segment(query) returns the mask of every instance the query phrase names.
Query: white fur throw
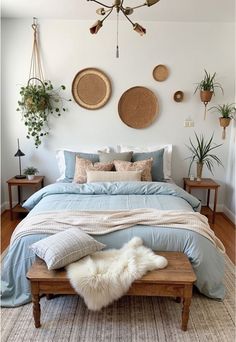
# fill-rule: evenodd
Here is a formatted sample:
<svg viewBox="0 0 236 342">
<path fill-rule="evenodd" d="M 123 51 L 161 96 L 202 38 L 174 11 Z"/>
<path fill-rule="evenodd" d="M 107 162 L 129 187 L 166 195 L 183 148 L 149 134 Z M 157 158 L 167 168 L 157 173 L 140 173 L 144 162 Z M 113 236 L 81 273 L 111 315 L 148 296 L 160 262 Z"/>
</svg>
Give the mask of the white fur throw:
<svg viewBox="0 0 236 342">
<path fill-rule="evenodd" d="M 140 278 L 148 271 L 160 268 L 159 269 L 166 267 L 168 263 L 167 259 L 161 256 L 156 255 L 151 249 L 143 246 L 143 242 L 139 237 L 134 237 L 120 249 L 109 249 L 111 250 L 97 252 L 67 266 L 67 274 L 71 284 L 77 293 L 83 297 L 87 307 L 91 310 L 99 310 L 103 307 L 106 306 L 119 298 L 127 292 L 134 281 Z"/>
</svg>

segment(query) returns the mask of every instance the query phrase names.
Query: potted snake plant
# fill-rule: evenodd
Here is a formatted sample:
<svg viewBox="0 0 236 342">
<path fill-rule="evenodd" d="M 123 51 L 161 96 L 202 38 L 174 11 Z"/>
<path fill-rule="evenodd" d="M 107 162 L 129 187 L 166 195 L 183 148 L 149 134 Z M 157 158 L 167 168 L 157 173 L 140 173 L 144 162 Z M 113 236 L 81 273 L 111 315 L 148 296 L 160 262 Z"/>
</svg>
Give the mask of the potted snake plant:
<svg viewBox="0 0 236 342">
<path fill-rule="evenodd" d="M 206 166 L 213 175 L 213 170 L 214 162 L 216 162 L 218 166 L 223 166 L 222 162 L 220 160 L 216 155 L 211 152 L 222 145 L 223 144 L 218 144 L 213 143 L 213 139 L 214 135 L 213 133 L 211 137 L 209 140 L 205 139 L 203 135 L 198 136 L 195 131 L 195 136 L 196 142 L 194 143 L 190 137 L 189 139 L 190 143 L 189 147 L 187 144 L 186 146 L 190 151 L 191 152 L 191 156 L 186 158 L 190 160 L 190 164 L 189 168 L 188 175 L 190 174 L 191 168 L 194 162 L 196 162 L 197 166 L 197 180 L 200 181 L 202 177 L 203 166 L 206 165 Z"/>
<path fill-rule="evenodd" d="M 220 126 L 223 127 L 222 135 L 222 139 L 225 139 L 226 137 L 226 127 L 228 127 L 232 119 L 235 119 L 235 115 L 236 111 L 235 103 L 230 103 L 232 104 L 225 104 L 214 106 L 213 106 L 208 110 L 212 110 L 219 115 L 220 115 L 219 119 L 220 123 Z"/>
<path fill-rule="evenodd" d="M 203 79 L 198 83 L 197 82 L 197 86 L 194 92 L 194 94 L 198 91 L 196 90 L 200 90 L 200 97 L 202 102 L 210 102 L 213 94 L 215 94 L 215 90 L 216 88 L 220 88 L 223 94 L 223 89 L 220 83 L 215 81 L 216 73 L 215 71 L 213 75 L 212 75 L 205 70 L 204 69 L 205 74 Z"/>
<path fill-rule="evenodd" d="M 202 102 L 203 102 L 205 107 L 204 116 L 204 121 L 206 118 L 206 109 L 207 105 L 211 100 L 213 93 L 215 96 L 215 90 L 216 88 L 220 88 L 223 94 L 223 89 L 220 83 L 215 81 L 216 73 L 216 72 L 212 75 L 205 70 L 204 69 L 205 74 L 203 79 L 198 83 L 197 82 L 197 86 L 194 92 L 194 95 L 199 89 L 200 93 L 200 98 Z"/>
</svg>

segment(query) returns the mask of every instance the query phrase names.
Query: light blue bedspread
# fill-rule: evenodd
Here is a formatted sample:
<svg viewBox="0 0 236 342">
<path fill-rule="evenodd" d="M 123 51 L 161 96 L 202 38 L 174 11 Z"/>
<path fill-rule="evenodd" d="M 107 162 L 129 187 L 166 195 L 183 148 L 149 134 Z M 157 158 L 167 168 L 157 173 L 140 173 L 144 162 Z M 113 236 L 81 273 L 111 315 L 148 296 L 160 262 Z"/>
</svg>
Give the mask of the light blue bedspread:
<svg viewBox="0 0 236 342">
<path fill-rule="evenodd" d="M 120 183 L 94 183 L 78 185 L 79 184 L 58 183 L 47 186 L 34 194 L 25 202 L 24 206 L 31 210 L 29 215 L 42 212 L 58 210 L 119 210 L 139 208 L 156 208 L 162 210 L 175 210 L 196 211 L 200 210 L 200 201 L 176 185 L 162 182 L 122 182 Z M 223 283 L 224 271 L 224 257 L 209 240 L 197 233 L 188 230 L 137 225 L 133 227 L 100 236 L 94 235 L 95 239 L 107 245 L 107 248 L 119 248 L 133 237 L 138 236 L 142 238 L 145 245 L 156 251 L 182 251 L 189 257 L 197 277 L 196 286 L 206 296 L 217 299 L 223 299 L 225 292 Z M 26 278 L 27 271 L 35 259 L 35 255 L 30 251 L 29 246 L 33 243 L 47 236 L 45 233 L 35 235 L 28 235 L 13 243 L 4 259 L 2 275 L 2 306 L 17 306 L 29 302 L 31 299 L 29 282 Z"/>
</svg>

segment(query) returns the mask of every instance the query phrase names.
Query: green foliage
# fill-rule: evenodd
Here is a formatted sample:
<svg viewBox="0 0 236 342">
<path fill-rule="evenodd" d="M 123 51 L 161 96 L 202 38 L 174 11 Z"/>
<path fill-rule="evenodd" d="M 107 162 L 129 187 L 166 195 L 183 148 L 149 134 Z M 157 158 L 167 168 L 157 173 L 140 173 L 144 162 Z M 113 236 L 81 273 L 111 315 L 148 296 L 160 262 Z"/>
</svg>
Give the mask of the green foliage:
<svg viewBox="0 0 236 342">
<path fill-rule="evenodd" d="M 227 118 L 234 119 L 235 117 L 236 110 L 235 105 L 234 103 L 230 104 L 226 104 L 214 106 L 210 108 L 209 109 L 209 110 L 213 110 L 222 117 L 225 118 Z"/>
<path fill-rule="evenodd" d="M 223 94 L 223 89 L 220 83 L 219 82 L 215 82 L 215 79 L 216 73 L 215 73 L 212 75 L 209 73 L 204 69 L 205 75 L 204 74 L 204 79 L 200 82 L 197 85 L 196 90 L 195 88 L 194 94 L 195 94 L 197 90 L 206 91 L 212 91 L 215 95 L 215 88 L 220 88 Z"/>
<path fill-rule="evenodd" d="M 27 175 L 34 175 L 38 173 L 39 172 L 38 169 L 32 166 L 30 167 L 26 167 L 28 168 L 24 169 L 24 174 Z"/>
<path fill-rule="evenodd" d="M 55 89 L 50 81 L 44 82 L 39 81 L 42 83 L 38 84 L 31 84 L 28 82 L 27 86 L 21 88 L 20 92 L 21 98 L 18 102 L 19 108 L 18 106 L 17 111 L 21 111 L 24 123 L 27 128 L 27 138 L 33 137 L 36 148 L 38 148 L 41 143 L 42 137 L 49 134 L 49 130 L 48 123 L 49 115 L 61 116 L 62 112 L 65 112 L 64 101 L 71 101 L 70 99 L 68 100 L 64 99 L 61 95 L 61 91 L 66 89 L 65 85 L 61 85 L 58 89 Z"/>
<path fill-rule="evenodd" d="M 203 135 L 198 136 L 195 131 L 195 133 L 196 143 L 194 144 L 191 139 L 192 138 L 189 138 L 190 144 L 190 146 L 185 145 L 190 151 L 191 152 L 191 156 L 186 159 L 190 159 L 190 164 L 188 174 L 190 174 L 191 168 L 193 163 L 196 162 L 202 163 L 206 165 L 210 172 L 213 174 L 213 170 L 214 162 L 215 162 L 220 166 L 224 166 L 223 165 L 219 158 L 214 154 L 212 154 L 212 150 L 213 150 L 221 146 L 223 144 L 220 144 L 216 145 L 213 141 L 214 133 L 208 141 L 206 141 Z"/>
</svg>

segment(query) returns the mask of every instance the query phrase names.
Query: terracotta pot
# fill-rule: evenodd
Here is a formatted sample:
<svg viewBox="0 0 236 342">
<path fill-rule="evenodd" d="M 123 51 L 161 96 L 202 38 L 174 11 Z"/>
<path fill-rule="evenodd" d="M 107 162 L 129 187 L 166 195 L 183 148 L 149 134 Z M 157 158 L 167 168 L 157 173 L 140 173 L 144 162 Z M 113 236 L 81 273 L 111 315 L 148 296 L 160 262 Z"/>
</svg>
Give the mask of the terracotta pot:
<svg viewBox="0 0 236 342">
<path fill-rule="evenodd" d="M 197 163 L 197 181 L 201 181 L 202 176 L 203 164 L 204 163 L 198 162 Z"/>
<path fill-rule="evenodd" d="M 220 124 L 220 126 L 223 127 L 222 135 L 222 139 L 225 139 L 226 137 L 226 127 L 228 127 L 230 123 L 231 119 L 232 118 L 227 118 L 221 117 L 219 118 Z"/>
<path fill-rule="evenodd" d="M 201 101 L 205 103 L 206 101 L 206 103 L 210 102 L 213 94 L 213 91 L 202 91 L 201 89 L 200 94 Z"/>
<path fill-rule="evenodd" d="M 220 124 L 220 126 L 226 128 L 224 127 L 228 127 L 230 123 L 231 119 L 232 118 L 228 118 L 221 117 L 219 118 Z"/>
</svg>

